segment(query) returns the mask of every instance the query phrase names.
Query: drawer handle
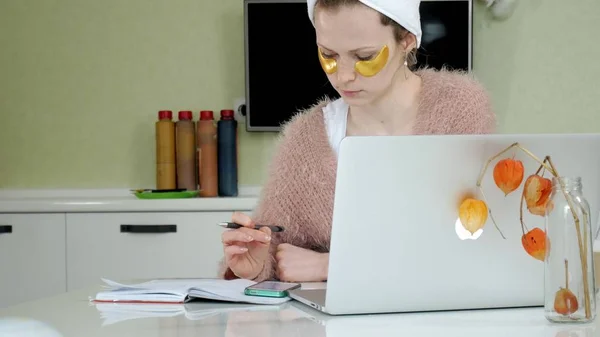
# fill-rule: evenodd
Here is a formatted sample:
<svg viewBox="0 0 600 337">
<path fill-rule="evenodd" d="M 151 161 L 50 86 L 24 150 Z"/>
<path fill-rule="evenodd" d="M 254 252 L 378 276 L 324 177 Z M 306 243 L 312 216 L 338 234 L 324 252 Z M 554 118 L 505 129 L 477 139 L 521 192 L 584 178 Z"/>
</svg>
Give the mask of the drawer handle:
<svg viewBox="0 0 600 337">
<path fill-rule="evenodd" d="M 0 234 L 7 234 L 12 233 L 12 226 L 10 225 L 0 225 Z"/>
<path fill-rule="evenodd" d="M 173 233 L 177 232 L 177 225 L 141 225 L 125 224 L 120 225 L 120 231 L 123 233 Z"/>
</svg>

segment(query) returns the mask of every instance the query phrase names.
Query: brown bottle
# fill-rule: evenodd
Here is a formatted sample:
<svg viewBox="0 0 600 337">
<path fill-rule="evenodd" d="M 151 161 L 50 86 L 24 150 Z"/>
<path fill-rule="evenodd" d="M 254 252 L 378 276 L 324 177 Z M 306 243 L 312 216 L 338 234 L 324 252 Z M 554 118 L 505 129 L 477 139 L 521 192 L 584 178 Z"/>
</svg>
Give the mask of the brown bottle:
<svg viewBox="0 0 600 337">
<path fill-rule="evenodd" d="M 205 197 L 218 197 L 218 177 L 217 154 L 217 128 L 214 120 L 213 111 L 206 110 L 200 112 L 200 118 L 197 123 L 198 169 L 200 196 Z"/>
<path fill-rule="evenodd" d="M 162 190 L 167 189 L 176 189 L 176 162 L 175 139 L 175 126 L 172 120 L 172 111 L 164 110 L 158 113 L 159 119 L 155 124 L 156 154 L 156 189 Z"/>
<path fill-rule="evenodd" d="M 192 117 L 192 111 L 179 111 L 178 120 L 175 126 L 176 132 L 176 150 L 177 172 L 177 188 L 188 190 L 188 191 L 197 189 L 196 175 L 196 164 L 195 155 L 196 157 L 195 126 Z"/>
</svg>

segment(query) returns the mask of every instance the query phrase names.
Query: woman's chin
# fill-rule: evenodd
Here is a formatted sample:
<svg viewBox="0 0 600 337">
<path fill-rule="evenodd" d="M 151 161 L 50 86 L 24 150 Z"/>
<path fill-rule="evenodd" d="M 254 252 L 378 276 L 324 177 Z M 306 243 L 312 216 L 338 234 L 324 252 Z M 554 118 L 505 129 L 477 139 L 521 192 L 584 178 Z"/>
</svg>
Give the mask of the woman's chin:
<svg viewBox="0 0 600 337">
<path fill-rule="evenodd" d="M 369 97 L 365 95 L 355 96 L 349 96 L 341 95 L 341 97 L 348 105 L 357 106 L 361 106 L 366 105 L 371 101 Z"/>
</svg>

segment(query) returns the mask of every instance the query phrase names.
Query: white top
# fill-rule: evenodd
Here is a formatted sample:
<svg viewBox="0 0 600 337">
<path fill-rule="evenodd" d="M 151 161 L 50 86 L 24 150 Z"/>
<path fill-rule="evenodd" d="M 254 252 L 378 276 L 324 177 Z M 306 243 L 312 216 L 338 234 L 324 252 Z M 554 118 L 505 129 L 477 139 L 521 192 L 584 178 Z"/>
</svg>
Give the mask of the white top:
<svg viewBox="0 0 600 337">
<path fill-rule="evenodd" d="M 339 147 L 341 142 L 346 135 L 347 128 L 348 106 L 344 100 L 340 98 L 327 104 L 323 109 L 325 124 L 330 143 L 337 157 L 339 153 Z"/>
<path fill-rule="evenodd" d="M 600 331 L 600 320 L 588 325 L 570 324 L 551 324 L 544 317 L 543 308 L 508 309 L 399 314 L 328 316 L 295 301 L 276 306 L 251 306 L 240 304 L 195 303 L 184 305 L 132 305 L 106 304 L 100 307 L 89 303 L 88 298 L 101 288 L 98 286 L 36 301 L 29 302 L 6 309 L 0 309 L 0 337 L 64 337 L 79 336 L 112 337 L 116 336 L 141 337 L 212 336 L 217 337 L 285 337 L 300 336 L 323 337 L 362 337 L 366 336 L 391 337 L 405 336 L 418 337 L 546 337 L 567 336 L 590 337 L 597 336 Z"/>
</svg>

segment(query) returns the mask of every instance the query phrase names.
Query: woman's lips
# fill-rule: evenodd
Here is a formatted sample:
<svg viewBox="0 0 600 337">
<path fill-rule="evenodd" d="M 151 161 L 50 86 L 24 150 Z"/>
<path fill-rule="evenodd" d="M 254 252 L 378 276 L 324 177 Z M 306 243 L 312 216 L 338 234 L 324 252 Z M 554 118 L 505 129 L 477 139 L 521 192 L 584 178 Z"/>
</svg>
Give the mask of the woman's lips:
<svg viewBox="0 0 600 337">
<path fill-rule="evenodd" d="M 350 96 L 348 97 L 356 96 L 359 92 L 360 94 L 360 90 L 342 90 L 342 94 L 345 96 Z"/>
</svg>

